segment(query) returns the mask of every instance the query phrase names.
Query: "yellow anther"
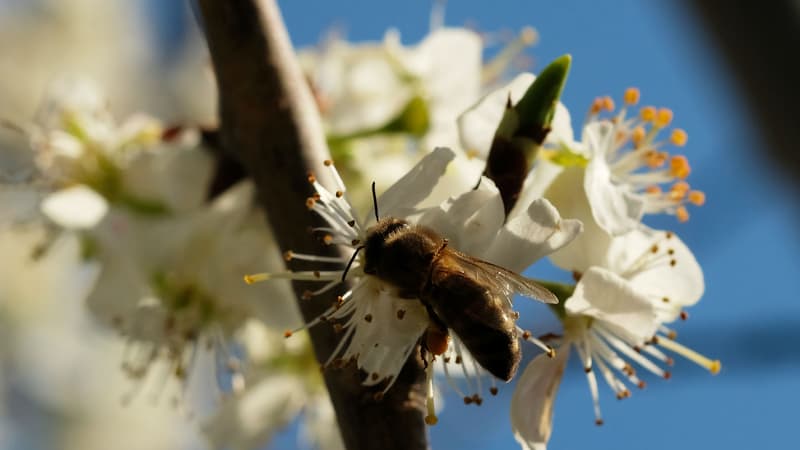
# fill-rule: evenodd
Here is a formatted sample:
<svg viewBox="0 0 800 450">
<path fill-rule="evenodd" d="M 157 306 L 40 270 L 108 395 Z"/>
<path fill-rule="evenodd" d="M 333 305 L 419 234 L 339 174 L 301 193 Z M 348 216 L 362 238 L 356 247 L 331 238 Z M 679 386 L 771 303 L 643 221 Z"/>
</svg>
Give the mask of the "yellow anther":
<svg viewBox="0 0 800 450">
<path fill-rule="evenodd" d="M 666 108 L 660 108 L 657 112 L 655 119 L 655 126 L 660 127 L 658 128 L 663 128 L 667 126 L 671 123 L 673 117 L 673 113 L 670 109 Z"/>
<path fill-rule="evenodd" d="M 624 102 L 628 105 L 633 105 L 637 104 L 640 98 L 640 93 L 639 89 L 634 87 L 629 87 L 631 88 L 626 89 L 624 95 Z"/>
<path fill-rule="evenodd" d="M 648 166 L 654 169 L 663 166 L 666 161 L 668 154 L 664 152 L 660 152 L 652 150 L 645 153 L 645 158 Z"/>
<path fill-rule="evenodd" d="M 647 193 L 656 195 L 662 193 L 662 190 L 660 186 L 657 185 L 647 186 L 646 191 Z"/>
<path fill-rule="evenodd" d="M 688 138 L 688 134 L 683 129 L 674 129 L 671 133 L 670 137 L 670 141 L 674 146 L 682 147 L 686 145 Z"/>
<path fill-rule="evenodd" d="M 520 42 L 527 46 L 533 45 L 538 39 L 538 34 L 535 28 L 531 26 L 525 26 L 521 31 L 519 36 Z"/>
<path fill-rule="evenodd" d="M 633 129 L 631 134 L 631 138 L 635 146 L 638 147 L 643 141 L 646 135 L 645 129 L 641 126 L 638 126 Z"/>
<path fill-rule="evenodd" d="M 590 108 L 590 114 L 594 115 L 599 113 L 602 110 L 603 106 L 603 99 L 599 97 L 594 99 Z"/>
<path fill-rule="evenodd" d="M 325 235 L 323 239 L 323 241 L 326 245 L 330 245 L 333 241 L 333 236 L 331 235 Z"/>
<path fill-rule="evenodd" d="M 670 174 L 674 177 L 684 179 L 690 174 L 691 170 L 690 166 L 686 157 L 682 155 L 676 155 L 671 158 L 670 163 Z"/>
<path fill-rule="evenodd" d="M 438 419 L 437 416 L 433 415 L 426 415 L 424 419 L 425 423 L 430 426 L 436 425 L 438 423 Z"/>
<path fill-rule="evenodd" d="M 690 187 L 688 183 L 684 181 L 677 181 L 671 188 L 671 192 L 675 193 L 679 193 L 681 195 L 681 199 L 690 189 Z"/>
<path fill-rule="evenodd" d="M 708 369 L 712 375 L 715 375 L 719 373 L 721 369 L 721 364 L 720 360 L 714 360 L 709 364 Z"/>
<path fill-rule="evenodd" d="M 676 216 L 679 222 L 684 223 L 688 221 L 689 219 L 689 214 L 686 208 L 682 206 L 681 206 L 676 209 Z"/>
<path fill-rule="evenodd" d="M 640 111 L 640 117 L 643 121 L 647 122 L 651 122 L 655 120 L 656 116 L 656 110 L 654 107 L 650 106 L 644 106 Z"/>
<path fill-rule="evenodd" d="M 706 198 L 704 193 L 701 191 L 691 191 L 688 196 L 688 198 L 689 202 L 697 206 L 702 206 L 705 202 Z"/>
<path fill-rule="evenodd" d="M 607 111 L 612 112 L 615 108 L 615 104 L 612 98 L 608 96 L 606 96 L 602 98 L 602 108 Z"/>
<path fill-rule="evenodd" d="M 260 273 L 258 274 L 252 274 L 244 275 L 243 279 L 244 279 L 245 283 L 249 284 L 253 284 L 257 282 L 264 281 L 270 278 L 269 274 L 265 273 Z"/>
</svg>

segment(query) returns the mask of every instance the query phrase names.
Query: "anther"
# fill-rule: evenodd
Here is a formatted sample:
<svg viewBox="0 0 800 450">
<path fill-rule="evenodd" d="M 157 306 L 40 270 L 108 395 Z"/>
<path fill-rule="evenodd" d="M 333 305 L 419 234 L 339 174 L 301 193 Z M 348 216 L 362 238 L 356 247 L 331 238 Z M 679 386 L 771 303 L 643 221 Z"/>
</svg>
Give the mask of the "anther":
<svg viewBox="0 0 800 450">
<path fill-rule="evenodd" d="M 438 422 L 438 418 L 434 415 L 426 415 L 424 421 L 425 419 L 425 423 L 430 426 L 436 425 Z"/>
<path fill-rule="evenodd" d="M 610 112 L 614 110 L 615 106 L 615 104 L 612 98 L 608 96 L 602 98 L 602 108 L 605 110 Z"/>
<path fill-rule="evenodd" d="M 640 118 L 645 122 L 649 122 L 653 121 L 656 117 L 656 110 L 654 107 L 650 106 L 644 106 L 640 111 Z"/>
<path fill-rule="evenodd" d="M 384 393 L 382 392 L 377 392 L 373 395 L 373 399 L 376 401 L 379 401 L 383 400 L 384 397 Z"/>
<path fill-rule="evenodd" d="M 662 298 L 662 302 L 665 303 L 669 303 L 670 301 L 669 297 L 666 297 L 666 296 Z"/>
<path fill-rule="evenodd" d="M 667 338 L 671 340 L 675 340 L 677 337 L 677 332 L 673 330 L 670 330 L 667 334 Z"/>
<path fill-rule="evenodd" d="M 525 26 L 520 32 L 519 37 L 521 43 L 527 46 L 533 45 L 538 39 L 538 34 L 534 27 L 529 26 Z"/>
<path fill-rule="evenodd" d="M 677 263 L 677 260 L 675 259 L 671 259 L 669 264 L 670 264 L 671 267 L 675 267 Z"/>
<path fill-rule="evenodd" d="M 491 395 L 496 396 L 498 393 L 498 388 L 496 387 L 491 387 L 489 390 Z"/>
<path fill-rule="evenodd" d="M 588 367 L 584 367 L 584 372 L 587 373 L 591 373 L 592 371 L 592 367 L 590 366 L 586 366 Z"/>
<path fill-rule="evenodd" d="M 689 202 L 697 206 L 702 206 L 705 202 L 706 198 L 704 193 L 701 191 L 691 191 L 688 196 L 688 198 Z"/>
<path fill-rule="evenodd" d="M 356 246 L 360 244 L 360 240 L 358 239 L 354 239 L 351 241 L 351 245 L 354 246 Z"/>
<path fill-rule="evenodd" d="M 308 182 L 313 184 L 314 183 L 316 182 L 316 178 L 314 174 L 312 172 L 308 172 L 307 174 L 307 178 Z"/>
<path fill-rule="evenodd" d="M 356 222 L 355 220 L 351 220 L 347 222 L 348 226 L 352 227 L 351 228 L 355 226 Z"/>
<path fill-rule="evenodd" d="M 676 209 L 676 216 L 679 222 L 684 223 L 688 221 L 690 216 L 689 215 L 688 210 L 683 206 L 681 206 Z"/>
<path fill-rule="evenodd" d="M 337 332 L 337 334 L 342 332 L 344 328 L 341 324 L 337 323 L 333 325 L 333 329 L 336 334 Z"/>
<path fill-rule="evenodd" d="M 455 364 L 461 364 L 462 362 L 462 357 L 459 355 L 457 355 L 455 360 Z"/>
<path fill-rule="evenodd" d="M 637 387 L 640 389 L 644 389 L 646 387 L 646 383 L 644 381 L 640 380 L 639 380 L 637 384 Z"/>
<path fill-rule="evenodd" d="M 302 295 L 301 298 L 304 300 L 310 300 L 313 296 L 314 295 L 312 291 L 308 290 L 305 290 Z"/>
<path fill-rule="evenodd" d="M 479 406 L 482 404 L 483 400 L 478 394 L 473 394 L 472 398 L 474 403 L 478 406 Z"/>
<path fill-rule="evenodd" d="M 325 161 L 323 162 L 325 166 L 331 166 L 333 163 L 333 161 L 329 159 L 325 159 L 327 160 L 323 160 Z"/>
<path fill-rule="evenodd" d="M 522 338 L 523 340 L 527 340 L 531 337 L 531 333 L 527 330 L 523 332 Z"/>
<path fill-rule="evenodd" d="M 377 381 L 379 377 L 379 374 L 377 373 L 372 373 L 371 376 L 371 378 L 373 381 Z"/>
<path fill-rule="evenodd" d="M 309 197 L 308 199 L 307 197 L 305 204 L 308 209 L 313 209 L 313 206 L 314 208 L 316 202 L 313 198 Z"/>
<path fill-rule="evenodd" d="M 663 378 L 668 380 L 669 379 L 671 378 L 671 372 L 667 371 L 665 371 L 663 375 Z"/>
<path fill-rule="evenodd" d="M 680 319 L 685 321 L 686 320 L 689 318 L 688 312 L 682 310 L 681 312 L 680 310 Z"/>
<path fill-rule="evenodd" d="M 293 253 L 290 249 L 289 251 L 284 252 L 283 256 L 285 261 L 291 261 L 293 257 Z"/>
<path fill-rule="evenodd" d="M 640 98 L 640 90 L 634 87 L 630 87 L 625 90 L 623 98 L 624 98 L 624 102 L 628 105 L 633 105 L 637 104 Z"/>
<path fill-rule="evenodd" d="M 667 250 L 668 255 L 673 255 L 675 254 L 675 250 L 671 248 L 669 250 L 668 248 L 668 252 Z"/>
<path fill-rule="evenodd" d="M 658 252 L 659 248 L 657 244 L 653 244 L 650 250 L 651 250 L 651 253 L 655 253 L 654 254 Z"/>
<path fill-rule="evenodd" d="M 344 194 L 341 190 L 337 190 L 335 193 L 335 195 L 337 198 L 341 198 Z"/>
<path fill-rule="evenodd" d="M 656 127 L 663 128 L 667 126 L 671 123 L 673 117 L 673 113 L 670 109 L 666 108 L 662 108 L 657 111 L 654 123 Z"/>
<path fill-rule="evenodd" d="M 364 317 L 364 319 L 367 323 L 371 323 L 373 319 L 373 318 L 372 314 L 366 314 Z"/>
<path fill-rule="evenodd" d="M 396 316 L 398 320 L 402 320 L 404 317 L 406 313 L 406 311 L 401 309 L 396 311 Z"/>
<path fill-rule="evenodd" d="M 637 148 L 643 141 L 646 135 L 646 132 L 642 126 L 636 126 L 632 131 L 631 135 L 631 139 L 634 144 Z"/>
<path fill-rule="evenodd" d="M 688 134 L 682 129 L 674 129 L 671 133 L 670 138 L 670 142 L 674 145 L 678 147 L 683 147 L 687 142 L 688 138 Z"/>
<path fill-rule="evenodd" d="M 674 155 L 670 160 L 670 174 L 676 178 L 685 179 L 690 174 L 691 170 L 690 166 L 686 157 L 682 155 Z"/>
<path fill-rule="evenodd" d="M 332 244 L 333 240 L 333 236 L 328 234 L 323 237 L 323 240 L 324 244 L 328 245 Z"/>
<path fill-rule="evenodd" d="M 465 405 L 468 405 L 472 403 L 473 401 L 472 397 L 466 396 L 463 400 Z"/>
<path fill-rule="evenodd" d="M 595 420 L 595 424 L 598 426 L 602 426 L 604 423 L 602 419 L 599 418 Z"/>
<path fill-rule="evenodd" d="M 286 338 L 290 338 L 293 334 L 293 332 L 289 330 L 285 330 L 287 331 L 284 331 L 284 337 Z"/>
</svg>

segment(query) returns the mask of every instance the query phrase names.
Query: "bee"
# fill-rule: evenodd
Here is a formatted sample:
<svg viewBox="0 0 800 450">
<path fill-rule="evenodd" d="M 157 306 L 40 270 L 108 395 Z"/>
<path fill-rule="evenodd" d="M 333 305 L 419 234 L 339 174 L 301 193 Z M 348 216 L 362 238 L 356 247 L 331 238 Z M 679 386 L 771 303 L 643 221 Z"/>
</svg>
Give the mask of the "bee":
<svg viewBox="0 0 800 450">
<path fill-rule="evenodd" d="M 432 322 L 425 336 L 425 347 L 434 354 L 441 354 L 447 349 L 448 329 L 453 330 L 479 364 L 494 376 L 505 381 L 512 379 L 518 367 L 521 356 L 517 337 L 516 314 L 512 309 L 512 296 L 516 293 L 550 303 L 556 303 L 557 299 L 550 291 L 531 280 L 502 267 L 460 252 L 448 246 L 448 241 L 432 229 L 395 218 L 383 218 L 367 230 L 364 245 L 364 271 L 395 287 L 401 298 L 419 299 L 427 309 Z"/>
</svg>

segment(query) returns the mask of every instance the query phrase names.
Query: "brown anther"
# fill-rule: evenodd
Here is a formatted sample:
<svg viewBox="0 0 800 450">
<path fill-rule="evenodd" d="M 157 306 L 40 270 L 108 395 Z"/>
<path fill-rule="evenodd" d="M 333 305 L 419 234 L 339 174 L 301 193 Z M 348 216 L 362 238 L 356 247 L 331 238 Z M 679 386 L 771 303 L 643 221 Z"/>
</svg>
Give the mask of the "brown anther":
<svg viewBox="0 0 800 450">
<path fill-rule="evenodd" d="M 331 166 L 333 163 L 333 161 L 329 159 L 325 159 L 327 160 L 324 160 L 324 165 L 327 166 Z"/>
<path fill-rule="evenodd" d="M 316 193 L 313 193 L 311 197 L 315 199 L 313 200 L 319 201 L 321 198 L 320 194 L 315 192 Z"/>
<path fill-rule="evenodd" d="M 578 271 L 573 270 L 572 272 L 572 276 L 573 280 L 577 282 L 580 281 L 581 277 L 582 277 L 582 273 Z"/>
<path fill-rule="evenodd" d="M 305 204 L 308 209 L 312 209 L 314 206 L 316 202 L 313 198 L 309 197 L 308 199 L 307 197 Z"/>
<path fill-rule="evenodd" d="M 376 401 L 382 401 L 384 397 L 384 393 L 382 392 L 377 392 L 373 395 L 373 399 Z"/>
<path fill-rule="evenodd" d="M 685 321 L 686 320 L 689 318 L 688 312 L 682 310 L 681 312 L 680 310 L 680 319 Z"/>
<path fill-rule="evenodd" d="M 314 183 L 316 182 L 316 178 L 314 174 L 312 172 L 308 172 L 307 174 L 307 178 L 308 182 L 313 184 Z"/>
<path fill-rule="evenodd" d="M 595 424 L 598 426 L 602 426 L 604 423 L 602 419 L 599 418 L 595 420 Z"/>
<path fill-rule="evenodd" d="M 351 241 L 351 245 L 355 247 L 356 246 L 360 244 L 360 240 L 358 239 L 354 239 Z"/>
<path fill-rule="evenodd" d="M 663 297 L 662 300 L 663 303 L 669 303 L 670 301 L 671 300 L 667 297 Z"/>
<path fill-rule="evenodd" d="M 344 301 L 344 300 L 343 296 L 339 295 L 337 297 L 335 302 L 337 306 L 339 306 L 343 305 Z"/>
<path fill-rule="evenodd" d="M 335 195 L 337 198 L 341 198 L 344 194 L 341 190 L 337 190 L 335 193 Z"/>
<path fill-rule="evenodd" d="M 640 389 L 644 389 L 646 387 L 646 383 L 644 381 L 640 380 L 637 384 L 637 387 Z"/>
<path fill-rule="evenodd" d="M 347 222 L 348 226 L 353 227 L 355 226 L 356 222 L 355 220 L 351 220 Z"/>
<path fill-rule="evenodd" d="M 529 340 L 527 339 L 531 338 L 531 333 L 529 331 L 525 330 L 522 335 L 522 339 L 525 340 Z"/>
<path fill-rule="evenodd" d="M 293 332 L 289 330 L 285 330 L 287 331 L 284 331 L 284 337 L 287 338 L 291 337 L 293 334 Z"/>
<path fill-rule="evenodd" d="M 641 353 L 641 348 L 638 346 L 634 346 L 633 349 L 635 351 L 638 353 Z"/>
<path fill-rule="evenodd" d="M 653 336 L 649 341 L 648 343 L 653 345 L 657 345 L 659 344 L 659 340 L 658 336 Z"/>
<path fill-rule="evenodd" d="M 670 262 L 670 266 L 672 267 L 676 266 L 677 262 L 676 259 L 671 259 Z"/>
<path fill-rule="evenodd" d="M 313 292 L 309 290 L 305 290 L 302 294 L 301 298 L 304 300 L 309 300 L 314 296 Z"/>
<path fill-rule="evenodd" d="M 584 367 L 584 372 L 587 373 L 591 373 L 592 371 L 592 367 L 590 366 L 586 367 Z"/>
<path fill-rule="evenodd" d="M 666 379 L 670 379 L 671 377 L 671 372 L 667 371 L 665 372 L 664 373 L 663 378 Z"/>
<path fill-rule="evenodd" d="M 373 381 L 377 381 L 379 377 L 379 374 L 377 373 L 372 373 L 371 376 L 371 380 Z"/>
<path fill-rule="evenodd" d="M 473 401 L 472 397 L 466 396 L 463 400 L 465 405 L 468 405 L 472 403 Z"/>
<path fill-rule="evenodd" d="M 655 245 L 652 245 L 651 249 L 650 249 L 652 253 L 657 253 L 659 249 L 658 245 L 654 244 Z"/>
<path fill-rule="evenodd" d="M 666 359 L 665 364 L 669 366 L 673 366 L 674 364 L 674 359 L 670 357 Z"/>
<path fill-rule="evenodd" d="M 479 406 L 482 404 L 483 400 L 478 394 L 474 394 L 472 397 L 474 403 L 478 406 Z"/>
<path fill-rule="evenodd" d="M 499 393 L 498 388 L 493 386 L 492 388 L 491 386 L 489 390 L 491 395 L 495 396 Z"/>
<path fill-rule="evenodd" d="M 461 364 L 462 362 L 462 357 L 459 355 L 457 355 L 455 360 L 455 364 Z"/>
<path fill-rule="evenodd" d="M 400 309 L 396 311 L 396 316 L 398 320 L 402 320 L 405 316 L 406 312 L 405 310 Z"/>
<path fill-rule="evenodd" d="M 314 271 L 313 274 L 315 278 L 320 278 L 321 276 L 320 272 L 318 271 Z"/>
<path fill-rule="evenodd" d="M 668 339 L 673 340 L 675 340 L 677 337 L 677 332 L 671 329 L 667 335 Z"/>
<path fill-rule="evenodd" d="M 337 334 L 342 332 L 344 328 L 342 324 L 337 323 L 333 325 L 333 329 L 336 334 L 337 332 Z"/>
<path fill-rule="evenodd" d="M 671 239 L 674 235 L 674 233 L 670 231 L 666 232 L 666 237 L 667 239 Z"/>
<path fill-rule="evenodd" d="M 291 250 L 287 250 L 289 251 L 284 252 L 283 256 L 285 261 L 291 261 L 293 257 L 293 253 Z"/>
<path fill-rule="evenodd" d="M 518 320 L 520 317 L 520 313 L 517 311 L 513 311 L 512 316 L 514 320 Z"/>
<path fill-rule="evenodd" d="M 675 250 L 671 248 L 669 249 L 668 250 L 668 254 L 670 255 L 674 255 L 675 251 Z"/>
<path fill-rule="evenodd" d="M 371 323 L 373 319 L 373 318 L 372 314 L 366 314 L 364 317 L 364 319 L 367 323 Z"/>
</svg>

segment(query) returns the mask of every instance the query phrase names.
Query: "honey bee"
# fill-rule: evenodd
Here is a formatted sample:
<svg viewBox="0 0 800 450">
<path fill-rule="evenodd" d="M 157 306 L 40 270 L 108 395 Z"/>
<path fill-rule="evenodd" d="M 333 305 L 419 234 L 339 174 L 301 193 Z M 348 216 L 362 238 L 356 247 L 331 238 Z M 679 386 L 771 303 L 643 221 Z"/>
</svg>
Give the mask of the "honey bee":
<svg viewBox="0 0 800 450">
<path fill-rule="evenodd" d="M 447 348 L 447 329 L 453 330 L 480 365 L 497 378 L 508 381 L 515 375 L 521 358 L 514 313 L 511 300 L 515 293 L 550 303 L 556 303 L 557 299 L 550 291 L 531 280 L 502 267 L 465 254 L 448 247 L 448 241 L 432 229 L 395 218 L 383 218 L 367 230 L 364 245 L 364 272 L 394 286 L 401 298 L 419 299 L 425 306 L 433 323 L 426 334 L 426 348 L 434 354 L 442 354 Z"/>
</svg>

